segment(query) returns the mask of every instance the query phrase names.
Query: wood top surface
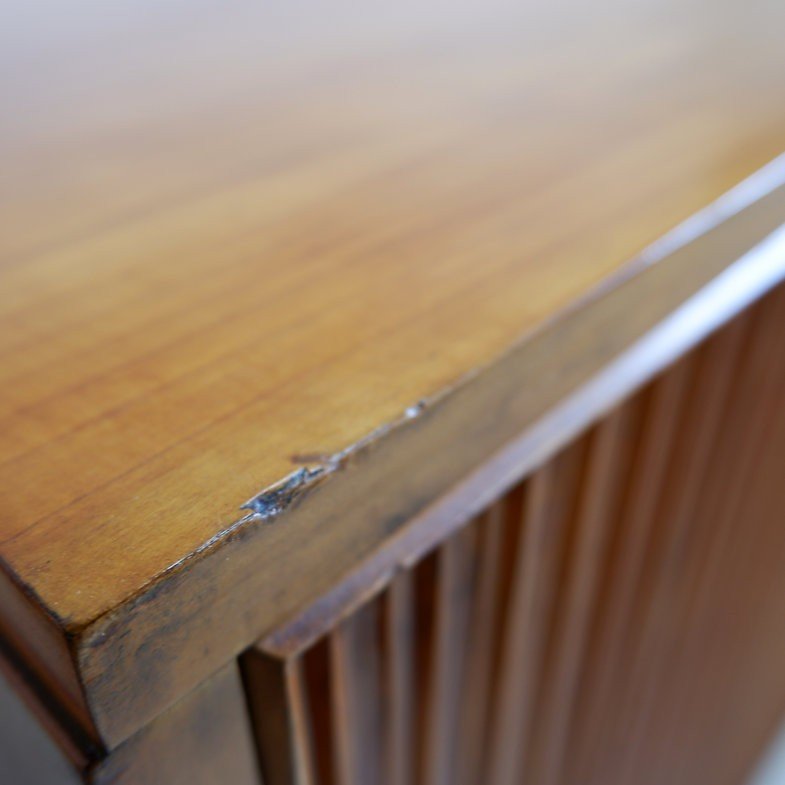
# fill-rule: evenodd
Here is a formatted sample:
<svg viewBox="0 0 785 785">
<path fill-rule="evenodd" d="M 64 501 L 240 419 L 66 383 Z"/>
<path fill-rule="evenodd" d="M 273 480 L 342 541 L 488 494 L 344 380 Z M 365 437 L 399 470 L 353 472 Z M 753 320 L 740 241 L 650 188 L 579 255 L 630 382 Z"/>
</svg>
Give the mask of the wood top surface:
<svg viewBox="0 0 785 785">
<path fill-rule="evenodd" d="M 0 56 L 4 111 L 0 126 L 0 555 L 7 569 L 64 627 L 77 631 L 216 544 L 250 512 L 241 505 L 300 470 L 326 476 L 350 447 L 418 412 L 601 283 L 631 269 L 626 264 L 651 243 L 785 149 L 785 9 L 781 3 L 653 2 L 532 9 L 525 3 L 188 3 L 167 1 L 100 5 L 16 4 L 6 11 Z M 285 488 L 256 502 L 263 517 L 286 499 Z"/>
</svg>

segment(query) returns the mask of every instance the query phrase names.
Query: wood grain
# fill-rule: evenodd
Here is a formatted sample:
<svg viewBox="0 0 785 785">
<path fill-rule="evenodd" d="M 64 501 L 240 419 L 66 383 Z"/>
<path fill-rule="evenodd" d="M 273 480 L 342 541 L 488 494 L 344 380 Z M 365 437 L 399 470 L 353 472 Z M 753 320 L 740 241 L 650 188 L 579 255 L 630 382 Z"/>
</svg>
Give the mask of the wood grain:
<svg viewBox="0 0 785 785">
<path fill-rule="evenodd" d="M 782 220 L 781 197 L 719 252 L 644 269 L 680 244 L 674 239 L 627 265 L 644 248 L 782 151 L 785 111 L 781 98 L 783 10 L 772 2 L 751 13 L 705 2 L 610 4 L 600 13 L 573 2 L 568 9 L 519 8 L 511 3 L 461 3 L 447 14 L 434 3 L 316 9 L 241 2 L 193 9 L 169 0 L 98 9 L 86 3 L 42 10 L 15 2 L 2 32 L 3 96 L 11 110 L 0 128 L 4 168 L 0 225 L 0 546 L 4 587 L 22 599 L 4 619 L 91 734 L 114 748 L 261 635 L 303 610 L 416 513 L 763 239 Z M 537 334 L 594 287 L 630 278 L 640 281 L 581 324 L 582 338 L 551 330 L 548 373 L 534 386 L 535 361 L 511 362 L 506 352 L 523 336 Z M 257 498 L 304 463 L 324 480 L 300 505 L 270 520 L 243 517 L 246 499 L 274 512 L 285 495 Z M 436 445 L 437 429 L 454 446 L 459 421 L 471 423 L 460 450 L 435 458 L 392 432 Z M 680 242 L 737 211 L 749 192 L 702 215 Z M 372 435 L 387 446 L 351 469 L 338 459 Z M 422 484 L 388 483 L 390 497 L 372 497 L 371 488 L 415 465 Z M 479 394 L 446 396 L 470 378 Z M 498 413 L 478 418 L 468 400 Z M 497 407 L 526 383 L 518 403 Z M 504 393 L 488 368 L 510 380 Z M 751 190 L 767 193 L 771 173 Z"/>
</svg>

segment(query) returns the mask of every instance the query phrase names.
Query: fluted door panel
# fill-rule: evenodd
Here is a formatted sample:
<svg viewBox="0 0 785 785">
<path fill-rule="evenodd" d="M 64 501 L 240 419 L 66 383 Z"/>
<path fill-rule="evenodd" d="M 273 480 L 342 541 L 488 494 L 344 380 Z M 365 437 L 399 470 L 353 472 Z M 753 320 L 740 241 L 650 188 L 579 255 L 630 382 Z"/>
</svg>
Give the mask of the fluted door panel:
<svg viewBox="0 0 785 785">
<path fill-rule="evenodd" d="M 678 361 L 519 481 L 480 515 L 472 517 L 425 555 L 414 554 L 384 581 L 371 587 L 346 615 L 296 650 L 282 653 L 262 643 L 242 658 L 266 785 L 658 785 L 740 784 L 785 709 L 785 519 L 785 294 L 775 291 Z"/>
</svg>

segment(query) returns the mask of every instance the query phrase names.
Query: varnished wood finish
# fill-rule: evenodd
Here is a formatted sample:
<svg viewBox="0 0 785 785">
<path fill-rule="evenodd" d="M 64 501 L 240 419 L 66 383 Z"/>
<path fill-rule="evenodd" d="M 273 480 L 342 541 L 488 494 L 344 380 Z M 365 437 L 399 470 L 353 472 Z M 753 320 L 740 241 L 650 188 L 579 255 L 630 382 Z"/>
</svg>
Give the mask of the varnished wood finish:
<svg viewBox="0 0 785 785">
<path fill-rule="evenodd" d="M 392 724 L 381 710 L 377 722 L 356 722 L 357 713 L 339 709 L 316 750 L 342 746 L 349 735 L 354 756 L 367 750 L 416 748 L 418 765 L 403 782 L 460 782 L 466 785 L 615 785 L 671 783 L 678 785 L 740 785 L 785 710 L 785 618 L 783 614 L 785 539 L 780 513 L 785 502 L 781 473 L 785 450 L 785 360 L 780 347 L 785 328 L 784 285 L 732 321 L 558 451 L 483 514 L 467 521 L 407 566 L 339 622 L 293 647 L 283 660 L 297 661 L 330 641 L 340 664 L 332 669 L 322 700 L 363 695 L 366 703 L 385 691 L 385 660 L 407 658 L 416 692 L 407 691 L 409 725 Z M 404 592 L 403 638 L 412 640 L 397 651 L 367 621 L 400 601 L 401 585 L 418 587 Z M 363 784 L 394 782 L 385 764 L 364 769 Z M 248 693 L 252 705 L 264 707 L 264 683 Z M 480 744 L 465 750 L 466 730 L 479 736 Z M 366 629 L 362 647 L 344 631 Z M 334 782 L 355 782 L 339 770 Z M 302 721 L 312 734 L 316 727 L 307 714 Z M 307 781 L 293 776 L 290 785 Z"/>
<path fill-rule="evenodd" d="M 447 13 L 436 4 L 405 3 L 302 7 L 244 3 L 189 8 L 170 1 L 100 8 L 80 2 L 64 10 L 14 2 L 0 40 L 6 113 L 0 133 L 4 165 L 0 255 L 0 633 L 90 744 L 115 750 L 260 638 L 283 657 L 362 604 L 398 567 L 444 539 L 467 517 L 455 488 L 483 487 L 471 502 L 473 514 L 662 367 L 774 285 L 785 271 L 771 238 L 785 217 L 785 164 L 781 160 L 662 241 L 663 235 L 780 153 L 785 132 L 781 4 L 722 8 L 703 0 L 544 8 L 500 2 L 459 4 Z M 439 624 L 431 655 L 433 699 L 421 719 L 425 739 L 448 721 L 454 671 L 460 667 L 447 643 L 465 622 L 452 599 L 454 564 L 446 555 L 437 572 Z M 351 626 L 325 644 L 336 691 L 335 723 L 356 723 L 360 708 L 339 677 L 357 649 Z M 362 765 L 351 739 L 338 740 L 329 766 L 350 782 Z M 423 758 L 399 740 L 425 778 L 437 783 L 451 777 L 444 750 Z M 407 711 L 406 676 L 383 658 L 378 669 L 395 684 L 402 713 Z M 583 649 L 576 599 L 565 604 L 564 635 Z M 554 761 L 568 731 L 561 724 L 555 749 L 531 753 Z M 557 666 L 574 681 L 574 662 Z M 393 603 L 377 611 L 383 628 Z M 466 730 L 450 727 L 450 745 Z"/>
</svg>

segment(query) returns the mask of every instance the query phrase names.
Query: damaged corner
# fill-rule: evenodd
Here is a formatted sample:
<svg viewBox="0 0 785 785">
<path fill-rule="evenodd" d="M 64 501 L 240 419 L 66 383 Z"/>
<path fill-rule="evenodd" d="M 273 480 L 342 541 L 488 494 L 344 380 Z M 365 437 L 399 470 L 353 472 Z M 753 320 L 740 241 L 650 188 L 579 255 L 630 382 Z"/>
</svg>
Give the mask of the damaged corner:
<svg viewBox="0 0 785 785">
<path fill-rule="evenodd" d="M 367 449 L 378 441 L 381 436 L 406 423 L 419 418 L 424 414 L 429 404 L 425 399 L 421 399 L 405 409 L 402 416 L 394 422 L 377 429 L 346 449 L 332 455 L 321 453 L 294 454 L 289 458 L 296 463 L 315 463 L 315 466 L 304 466 L 287 476 L 284 480 L 254 496 L 242 505 L 239 509 L 250 510 L 249 514 L 238 523 L 249 518 L 267 520 L 276 517 L 292 505 L 302 494 L 329 475 L 341 468 L 353 457 Z"/>
<path fill-rule="evenodd" d="M 312 468 L 304 467 L 294 472 L 277 485 L 267 489 L 249 500 L 240 507 L 248 510 L 255 517 L 265 520 L 275 517 L 291 506 L 294 501 L 306 490 L 322 479 L 334 468 L 328 465 Z"/>
</svg>

